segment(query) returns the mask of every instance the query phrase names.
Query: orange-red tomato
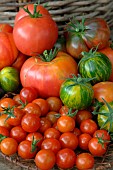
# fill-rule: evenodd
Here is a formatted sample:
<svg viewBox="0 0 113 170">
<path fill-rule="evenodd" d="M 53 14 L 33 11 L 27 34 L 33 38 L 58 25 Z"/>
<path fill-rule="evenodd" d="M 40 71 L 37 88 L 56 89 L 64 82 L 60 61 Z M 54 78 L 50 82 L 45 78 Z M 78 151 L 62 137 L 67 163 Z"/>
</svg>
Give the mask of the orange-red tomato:
<svg viewBox="0 0 113 170">
<path fill-rule="evenodd" d="M 10 107 L 11 108 L 16 105 L 16 102 L 11 98 L 6 97 L 6 98 L 1 99 L 0 102 L 0 111 L 3 111 L 3 108 L 7 108 Z"/>
<path fill-rule="evenodd" d="M 46 130 L 52 126 L 51 123 L 52 122 L 45 117 L 40 117 L 40 121 L 41 125 L 39 129 L 39 132 L 43 134 Z"/>
<path fill-rule="evenodd" d="M 80 125 L 82 121 L 88 119 L 92 119 L 93 117 L 92 113 L 90 111 L 86 110 L 79 110 L 76 115 L 76 121 L 78 125 Z"/>
<path fill-rule="evenodd" d="M 47 100 L 49 106 L 49 110 L 52 111 L 59 112 L 59 111 L 62 106 L 62 102 L 60 98 L 56 97 L 49 97 L 45 100 Z"/>
<path fill-rule="evenodd" d="M 59 138 L 61 134 L 58 130 L 52 127 L 50 128 L 48 128 L 44 133 L 44 138 L 52 138 L 59 139 Z"/>
<path fill-rule="evenodd" d="M 0 32 L 7 32 L 12 33 L 13 32 L 13 28 L 10 24 L 6 23 L 0 23 Z"/>
</svg>

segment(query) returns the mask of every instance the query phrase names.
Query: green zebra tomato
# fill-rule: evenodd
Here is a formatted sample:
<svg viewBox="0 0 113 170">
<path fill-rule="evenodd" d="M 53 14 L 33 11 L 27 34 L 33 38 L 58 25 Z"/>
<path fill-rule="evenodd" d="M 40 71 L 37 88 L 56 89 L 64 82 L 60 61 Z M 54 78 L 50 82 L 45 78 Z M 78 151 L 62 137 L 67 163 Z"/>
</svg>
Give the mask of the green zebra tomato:
<svg viewBox="0 0 113 170">
<path fill-rule="evenodd" d="M 0 83 L 3 90 L 7 92 L 15 92 L 17 89 L 20 83 L 19 77 L 19 73 L 17 69 L 12 67 L 4 67 L 0 72 Z"/>
<path fill-rule="evenodd" d="M 78 77 L 77 79 L 77 77 L 73 75 L 73 77 L 71 78 L 66 79 L 62 84 L 60 90 L 60 97 L 64 105 L 65 105 L 70 108 L 74 109 L 81 110 L 85 109 L 91 105 L 94 94 L 94 92 L 92 86 L 89 82 L 91 79 Z"/>
<path fill-rule="evenodd" d="M 109 80 L 112 70 L 112 66 L 110 61 L 108 57 L 102 53 L 94 51 L 92 51 L 92 49 L 88 52 L 83 52 L 82 55 L 83 56 L 81 60 L 80 60 L 78 65 L 79 67 L 79 72 L 82 77 L 87 78 L 92 78 L 96 77 L 91 82 L 93 85 L 99 82 L 101 82 Z"/>
</svg>

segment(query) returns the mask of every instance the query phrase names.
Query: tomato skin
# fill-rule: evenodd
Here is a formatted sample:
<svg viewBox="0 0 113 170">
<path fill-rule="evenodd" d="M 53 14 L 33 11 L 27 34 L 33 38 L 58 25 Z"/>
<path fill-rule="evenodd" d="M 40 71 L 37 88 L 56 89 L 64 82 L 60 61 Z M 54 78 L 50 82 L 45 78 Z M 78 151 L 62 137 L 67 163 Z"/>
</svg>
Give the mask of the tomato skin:
<svg viewBox="0 0 113 170">
<path fill-rule="evenodd" d="M 96 98 L 99 102 L 103 102 L 103 98 L 102 100 L 103 97 L 107 102 L 109 102 L 113 101 L 113 92 L 112 94 L 113 90 L 113 82 L 107 81 L 106 82 L 102 82 L 98 83 L 93 86 L 94 94 L 94 98 Z"/>
<path fill-rule="evenodd" d="M 77 64 L 75 60 L 72 57 L 65 53 L 59 51 L 57 54 L 57 55 L 52 61 L 48 62 L 44 62 L 38 57 L 30 57 L 30 58 L 26 60 L 22 67 L 20 72 L 20 76 L 21 82 L 23 87 L 29 86 L 34 87 L 38 90 L 40 98 L 57 97 L 59 97 L 60 86 L 66 77 L 70 77 L 71 74 L 73 74 L 77 75 L 78 71 L 77 68 Z M 31 66 L 32 64 L 32 68 Z"/>
<path fill-rule="evenodd" d="M 10 137 L 14 138 L 18 143 L 19 143 L 26 139 L 27 133 L 27 132 L 23 130 L 21 126 L 15 126 L 11 128 L 10 133 Z"/>
<path fill-rule="evenodd" d="M 39 128 L 41 125 L 39 116 L 36 114 L 29 113 L 31 114 L 26 113 L 23 117 L 21 121 L 21 125 L 23 129 L 27 132 L 36 132 Z"/>
<path fill-rule="evenodd" d="M 10 133 L 8 129 L 6 127 L 0 126 L 0 135 L 1 133 L 4 137 L 5 136 L 9 137 L 9 133 Z"/>
<path fill-rule="evenodd" d="M 41 150 L 36 154 L 35 159 L 35 163 L 38 168 L 42 170 L 48 170 L 53 168 L 55 164 L 56 160 L 56 159 L 55 155 L 53 151 L 49 149 L 43 149 Z"/>
<path fill-rule="evenodd" d="M 51 149 L 56 155 L 57 153 L 61 148 L 61 145 L 59 140 L 54 138 L 48 138 L 44 139 L 41 145 L 41 149 Z"/>
<path fill-rule="evenodd" d="M 44 138 L 52 138 L 59 139 L 61 134 L 62 133 L 58 132 L 60 131 L 52 127 L 50 128 L 48 128 L 44 133 Z"/>
<path fill-rule="evenodd" d="M 1 149 L 1 152 L 5 154 L 6 155 L 12 155 L 16 153 L 17 152 L 18 144 L 16 140 L 12 138 L 9 137 L 4 139 L 1 141 L 1 147 L 0 145 Z"/>
<path fill-rule="evenodd" d="M 50 121 L 52 125 L 57 122 L 58 118 L 56 116 L 58 113 L 59 112 L 51 111 L 47 113 L 46 117 L 49 121 L 50 119 Z"/>
<path fill-rule="evenodd" d="M 86 133 L 81 133 L 83 134 L 79 135 L 78 139 L 79 147 L 82 149 L 87 151 L 88 149 L 88 144 L 92 137 L 91 135 Z"/>
<path fill-rule="evenodd" d="M 78 147 L 78 138 L 74 133 L 68 132 L 66 132 L 62 134 L 61 135 L 59 139 L 60 143 L 61 143 L 61 147 L 64 148 L 68 148 L 74 150 Z"/>
<path fill-rule="evenodd" d="M 72 168 L 75 164 L 76 159 L 76 155 L 74 151 L 68 148 L 63 148 L 65 149 L 61 149 L 60 152 L 59 150 L 56 156 L 56 163 L 59 168 L 64 169 Z"/>
<path fill-rule="evenodd" d="M 104 143 L 102 144 L 98 142 L 98 138 L 97 137 L 93 137 L 89 142 L 88 147 L 91 154 L 95 156 L 101 156 L 105 154 L 107 150 L 107 146 L 106 143 Z"/>
<path fill-rule="evenodd" d="M 86 110 L 79 110 L 76 115 L 76 121 L 78 125 L 80 125 L 82 121 L 88 119 L 92 119 L 93 117 L 92 113 L 90 111 Z"/>
<path fill-rule="evenodd" d="M 26 12 L 21 8 L 17 14 L 16 13 L 14 24 L 15 24 L 22 18 L 29 15 L 28 14 L 27 12 Z M 38 5 L 36 9 L 37 13 L 38 12 L 40 11 L 40 14 L 45 15 L 51 16 L 50 15 L 50 14 L 47 9 L 45 9 L 42 5 Z M 33 14 L 34 8 L 34 4 L 29 4 L 26 6 L 25 4 L 24 8 L 26 8 L 27 7 L 29 11 Z"/>
<path fill-rule="evenodd" d="M 49 110 L 52 111 L 59 112 L 59 111 L 62 106 L 62 102 L 60 98 L 56 97 L 49 97 L 45 100 L 47 101 L 49 106 Z"/>
<path fill-rule="evenodd" d="M 50 120 L 49 120 L 45 117 L 40 117 L 41 127 L 40 125 L 39 132 L 41 132 L 43 134 L 49 127 L 50 129 L 52 125 L 51 124 Z"/>
<path fill-rule="evenodd" d="M 0 32 L 7 32 L 12 33 L 13 32 L 13 28 L 10 24 L 6 23 L 1 23 L 0 26 Z"/>
<path fill-rule="evenodd" d="M 91 135 L 92 136 L 94 132 L 98 129 L 98 127 L 95 121 L 91 119 L 85 119 L 87 120 L 83 120 L 80 125 L 80 129 L 82 133 L 87 133 Z"/>
<path fill-rule="evenodd" d="M 8 123 L 6 120 L 7 119 L 7 115 L 6 114 L 2 114 L 1 116 L 0 114 L 0 126 L 4 127 L 9 130 L 13 127 L 9 124 Z"/>
<path fill-rule="evenodd" d="M 94 165 L 94 157 L 89 153 L 82 153 L 78 155 L 76 159 L 76 166 L 79 170 L 92 169 Z"/>
<path fill-rule="evenodd" d="M 74 130 L 75 126 L 75 120 L 71 117 L 64 115 L 66 116 L 61 116 L 57 121 L 57 126 L 59 131 L 63 133 L 65 132 L 69 132 Z"/>
<path fill-rule="evenodd" d="M 23 140 L 23 141 L 19 143 L 18 148 L 18 154 L 21 158 L 26 159 L 30 159 L 35 157 L 37 150 L 36 148 L 36 150 L 32 152 L 31 149 L 31 141 L 25 140 Z"/>
<path fill-rule="evenodd" d="M 0 66 L 0 70 L 5 67 L 7 66 L 11 66 L 13 62 L 14 62 L 17 57 L 18 53 L 18 51 L 17 47 L 16 47 L 14 42 L 12 33 L 2 32 L 0 32 L 0 59 L 1 63 Z"/>
<path fill-rule="evenodd" d="M 0 111 L 3 111 L 3 108 L 6 108 L 11 107 L 11 108 L 15 106 L 16 106 L 16 102 L 11 98 L 6 97 L 6 98 L 1 99 L 0 102 Z"/>
<path fill-rule="evenodd" d="M 52 49 L 58 37 L 58 27 L 55 21 L 49 16 L 45 16 L 47 15 L 37 18 L 32 18 L 29 16 L 24 17 L 16 23 L 13 29 L 13 35 L 15 44 L 19 51 L 26 55 L 31 56 L 35 56 L 44 52 L 44 50 L 48 50 Z M 32 42 L 31 40 L 32 38 Z"/>
</svg>

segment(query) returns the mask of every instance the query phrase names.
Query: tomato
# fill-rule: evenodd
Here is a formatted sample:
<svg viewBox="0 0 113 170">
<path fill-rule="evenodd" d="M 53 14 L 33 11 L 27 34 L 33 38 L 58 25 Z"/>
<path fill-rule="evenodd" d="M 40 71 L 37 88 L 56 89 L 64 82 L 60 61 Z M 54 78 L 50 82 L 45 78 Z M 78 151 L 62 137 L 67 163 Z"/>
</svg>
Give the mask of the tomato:
<svg viewBox="0 0 113 170">
<path fill-rule="evenodd" d="M 31 13 L 32 15 L 34 11 L 34 5 L 36 5 L 36 11 L 39 12 L 40 10 L 40 14 L 45 15 L 51 16 L 50 15 L 47 9 L 42 6 L 43 5 L 33 4 L 28 4 L 24 6 L 24 8 L 28 8 L 28 9 Z M 20 9 L 16 15 L 15 18 L 14 24 L 15 24 L 22 18 L 29 15 L 28 14 L 28 13 L 23 10 L 25 9 L 21 8 Z"/>
<path fill-rule="evenodd" d="M 91 84 L 93 84 L 93 85 L 99 82 L 101 82 L 108 81 L 110 77 L 112 70 L 112 65 L 108 57 L 104 54 L 96 51 L 97 50 L 93 51 L 92 52 L 92 48 L 89 52 L 82 52 L 82 59 L 80 60 L 78 64 L 79 68 L 79 75 L 80 73 L 81 77 L 86 78 L 93 78 L 93 80 L 91 80 Z"/>
<path fill-rule="evenodd" d="M 93 137 L 98 137 L 103 139 L 106 144 L 109 144 L 111 136 L 110 138 L 110 135 L 107 130 L 103 129 L 99 129 L 95 131 L 93 135 Z"/>
<path fill-rule="evenodd" d="M 0 60 L 1 62 L 0 66 L 0 70 L 5 67 L 7 66 L 11 66 L 13 62 L 14 62 L 18 55 L 18 50 L 14 42 L 12 33 L 2 32 L 0 32 Z"/>
<path fill-rule="evenodd" d="M 72 131 L 78 138 L 79 136 L 79 134 L 80 136 L 82 132 L 81 132 L 79 128 L 75 127 L 73 131 Z"/>
<path fill-rule="evenodd" d="M 20 94 L 15 94 L 13 97 L 13 99 L 16 103 L 17 107 L 19 105 L 21 105 L 21 103 Z"/>
<path fill-rule="evenodd" d="M 59 139 L 59 138 L 61 134 L 58 130 L 52 127 L 50 128 L 48 128 L 44 133 L 44 138 L 52 138 Z"/>
<path fill-rule="evenodd" d="M 101 52 L 106 55 L 109 59 L 112 65 L 112 71 L 111 75 L 109 79 L 109 81 L 112 81 L 113 83 L 113 49 L 112 48 L 108 46 L 109 47 L 102 48 L 104 49 L 99 50 L 99 52 Z"/>
<path fill-rule="evenodd" d="M 33 152 L 32 149 L 32 142 L 27 140 L 23 140 L 23 141 L 19 143 L 18 148 L 18 154 L 21 158 L 26 159 L 30 159 L 35 157 L 37 150 L 36 148 Z"/>
<path fill-rule="evenodd" d="M 48 138 L 44 139 L 41 145 L 41 149 L 51 149 L 56 155 L 57 153 L 61 148 L 61 145 L 59 140 L 54 138 Z"/>
<path fill-rule="evenodd" d="M 57 126 L 59 131 L 63 133 L 65 132 L 69 132 L 74 130 L 75 126 L 75 121 L 72 117 L 66 116 L 61 116 L 57 121 Z"/>
<path fill-rule="evenodd" d="M 9 130 L 13 127 L 9 124 L 8 123 L 6 120 L 7 119 L 7 115 L 6 114 L 2 114 L 1 116 L 0 114 L 0 126 L 4 127 Z"/>
<path fill-rule="evenodd" d="M 1 133 L 4 137 L 5 136 L 9 137 L 9 131 L 6 127 L 0 126 L 0 135 Z"/>
<path fill-rule="evenodd" d="M 107 149 L 107 146 L 105 142 L 103 142 L 105 141 L 101 139 L 103 138 L 99 139 L 101 138 L 98 139 L 97 137 L 93 137 L 89 142 L 88 147 L 91 154 L 95 156 L 102 156 L 106 153 Z"/>
<path fill-rule="evenodd" d="M 90 153 L 82 153 L 78 155 L 77 154 L 76 163 L 76 167 L 80 170 L 92 169 L 94 166 L 94 161 L 95 163 L 94 158 Z"/>
<path fill-rule="evenodd" d="M 63 116 L 68 114 L 72 115 L 71 114 L 73 114 L 73 116 L 72 116 L 74 120 L 75 119 L 76 121 L 76 113 L 74 116 L 74 114 L 75 110 L 69 109 L 66 105 L 62 105 L 62 106 L 59 111 L 60 115 Z"/>
<path fill-rule="evenodd" d="M 36 6 L 35 8 L 34 6 L 34 12 L 32 16 L 28 15 L 27 16 L 23 17 L 14 25 L 13 32 L 14 41 L 19 51 L 26 55 L 31 56 L 38 55 L 36 54 L 41 54 L 45 51 L 43 50 L 48 50 L 52 49 L 54 45 L 57 40 L 58 36 L 58 27 L 55 21 L 49 16 L 51 15 L 43 15 L 39 12 L 41 11 L 35 11 Z M 28 12 L 26 13 L 28 14 Z"/>
<path fill-rule="evenodd" d="M 67 78 L 62 84 L 60 88 L 60 98 L 64 105 L 65 105 L 70 108 L 78 110 L 82 110 L 87 108 L 91 105 L 93 98 L 94 94 L 92 85 L 88 82 L 92 79 L 82 78 L 79 74 L 77 78 L 75 75 L 71 75 L 73 76 L 71 78 Z"/>
<path fill-rule="evenodd" d="M 10 137 L 14 138 L 18 143 L 19 143 L 26 139 L 27 133 L 20 125 L 19 126 L 15 126 L 11 128 L 10 133 Z"/>
<path fill-rule="evenodd" d="M 60 152 L 59 150 L 56 156 L 56 163 L 58 167 L 62 169 L 66 169 L 74 167 L 76 159 L 76 155 L 74 151 L 68 148 L 63 148 L 65 149 L 61 149 Z"/>
<path fill-rule="evenodd" d="M 101 49 L 107 46 L 110 36 L 110 31 L 109 27 L 107 23 L 104 19 L 100 18 L 91 18 L 85 19 L 83 18 L 81 22 L 77 21 L 73 18 L 71 22 L 67 24 L 67 28 L 66 43 L 66 48 L 67 52 L 75 58 L 80 58 L 80 55 L 82 51 L 87 51 L 92 48 L 98 46 L 99 49 Z"/>
<path fill-rule="evenodd" d="M 44 138 L 42 134 L 38 132 L 31 132 L 33 133 L 28 133 L 26 137 L 26 140 L 32 141 L 34 136 L 34 140 L 37 141 L 36 147 L 37 145 L 39 149 L 40 147 L 41 149 L 41 145 L 42 143 Z"/>
<path fill-rule="evenodd" d="M 62 106 L 62 102 L 60 98 L 56 97 L 49 97 L 45 100 L 47 100 L 49 106 L 49 110 L 52 111 L 59 112 L 59 111 Z"/>
<path fill-rule="evenodd" d="M 78 146 L 78 137 L 73 133 L 69 132 L 65 132 L 62 134 L 61 135 L 59 139 L 60 143 L 61 143 L 61 147 L 64 148 L 69 148 L 73 150 L 75 150 Z"/>
<path fill-rule="evenodd" d="M 49 106 L 46 100 L 41 98 L 38 98 L 36 99 L 31 102 L 38 104 L 40 106 L 41 112 L 41 116 L 46 116 L 46 114 L 47 114 L 49 110 Z"/>
<path fill-rule="evenodd" d="M 52 126 L 50 120 L 49 120 L 45 117 L 40 117 L 40 121 L 41 125 L 39 129 L 40 132 L 43 133 L 49 128 Z"/>
<path fill-rule="evenodd" d="M 88 144 L 92 137 L 90 134 L 86 133 L 81 133 L 83 134 L 79 135 L 78 139 L 78 143 L 80 148 L 87 151 L 88 149 Z"/>
<path fill-rule="evenodd" d="M 55 155 L 53 151 L 49 149 L 42 149 L 36 154 L 35 159 L 35 163 L 38 168 L 42 170 L 48 170 L 53 168 L 55 164 L 56 160 L 56 159 Z"/>
<path fill-rule="evenodd" d="M 0 23 L 0 32 L 7 32 L 12 33 L 13 32 L 13 28 L 10 24 L 6 23 Z"/>
<path fill-rule="evenodd" d="M 103 98 L 102 100 L 103 97 L 107 102 L 109 102 L 113 101 L 113 92 L 112 94 L 113 88 L 113 82 L 108 81 L 106 82 L 102 82 L 98 83 L 93 86 L 94 94 L 94 98 L 96 98 L 99 102 L 103 102 Z"/>
<path fill-rule="evenodd" d="M 57 122 L 58 119 L 57 114 L 58 116 L 58 112 L 52 111 L 51 111 L 47 113 L 46 117 L 49 121 L 50 119 L 50 121 L 52 125 L 56 122 Z"/>
<path fill-rule="evenodd" d="M 22 102 L 27 103 L 29 103 L 36 99 L 38 97 L 38 93 L 36 89 L 33 87 L 23 87 L 20 92 L 20 100 L 21 98 Z"/>
<path fill-rule="evenodd" d="M 75 60 L 72 57 L 65 53 L 59 51 L 56 56 L 53 60 L 47 62 L 43 61 L 42 60 L 40 57 L 31 57 L 25 61 L 25 62 L 22 67 L 20 72 L 20 76 L 21 82 L 23 87 L 27 86 L 34 87 L 38 90 L 40 98 L 56 97 L 59 97 L 59 93 L 60 87 L 62 83 L 65 79 L 66 77 L 70 77 L 72 73 L 73 74 L 77 75 L 78 71 L 77 70 L 77 64 Z M 50 56 L 49 57 L 50 59 Z"/>
<path fill-rule="evenodd" d="M 88 119 L 92 119 L 93 117 L 92 113 L 90 111 L 86 110 L 79 110 L 76 115 L 76 121 L 78 125 L 80 125 L 82 121 Z"/>
<path fill-rule="evenodd" d="M 98 127 L 95 121 L 91 119 L 85 119 L 87 120 L 83 120 L 80 125 L 80 129 L 82 133 L 87 133 L 91 135 L 93 135 L 93 134 L 98 128 Z"/>
<path fill-rule="evenodd" d="M 41 125 L 39 116 L 36 114 L 29 113 L 31 114 L 26 113 L 22 118 L 21 123 L 22 128 L 27 132 L 36 132 L 39 128 Z"/>
<path fill-rule="evenodd" d="M 4 114 L 8 115 L 7 116 L 7 122 L 8 124 L 13 126 L 17 126 L 21 124 L 21 121 L 23 117 L 25 114 L 23 110 L 19 108 L 15 107 L 16 108 L 6 108 L 6 110 L 4 110 Z"/>
<path fill-rule="evenodd" d="M 41 110 L 38 104 L 34 103 L 30 102 L 32 103 L 29 103 L 25 106 L 23 110 L 27 113 L 30 113 L 37 114 L 40 118 L 41 114 Z"/>
<path fill-rule="evenodd" d="M 18 144 L 16 140 L 12 138 L 8 137 L 4 139 L 1 141 L 1 147 L 0 145 L 1 149 L 1 152 L 4 154 L 9 156 L 15 154 L 16 153 L 18 148 Z"/>
<path fill-rule="evenodd" d="M 6 97 L 7 98 L 2 98 L 0 101 L 0 111 L 3 111 L 3 108 L 7 108 L 10 107 L 11 108 L 16 105 L 16 103 L 12 98 Z"/>
<path fill-rule="evenodd" d="M 12 67 L 16 68 L 19 72 L 20 71 L 23 64 L 26 60 L 26 59 L 29 57 L 23 54 L 24 53 L 19 52 L 17 57 L 15 61 L 13 62 Z"/>
</svg>

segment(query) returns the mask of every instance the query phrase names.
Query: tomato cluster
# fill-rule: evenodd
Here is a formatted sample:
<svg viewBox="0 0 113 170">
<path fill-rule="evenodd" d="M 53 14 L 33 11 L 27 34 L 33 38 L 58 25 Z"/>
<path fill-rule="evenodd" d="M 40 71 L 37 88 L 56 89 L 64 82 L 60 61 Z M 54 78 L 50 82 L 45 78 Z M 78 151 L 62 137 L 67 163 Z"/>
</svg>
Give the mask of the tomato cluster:
<svg viewBox="0 0 113 170">
<path fill-rule="evenodd" d="M 0 149 L 3 154 L 10 156 L 16 153 L 23 159 L 34 159 L 34 162 L 38 168 L 44 170 L 48 170 L 56 166 L 58 168 L 67 169 L 75 167 L 79 169 L 86 169 L 93 168 L 95 161 L 95 156 L 103 156 L 105 153 L 110 142 L 110 136 L 107 130 L 102 129 L 100 130 L 97 123 L 94 120 L 94 116 L 90 110 L 81 110 L 79 111 L 70 109 L 62 103 L 61 99 L 57 97 L 49 97 L 45 99 L 39 97 L 35 88 L 25 87 L 21 89 L 20 93 L 16 94 L 11 98 L 7 97 L 0 100 L 0 108 L 1 112 L 0 121 Z"/>
</svg>

